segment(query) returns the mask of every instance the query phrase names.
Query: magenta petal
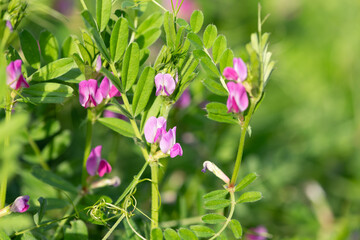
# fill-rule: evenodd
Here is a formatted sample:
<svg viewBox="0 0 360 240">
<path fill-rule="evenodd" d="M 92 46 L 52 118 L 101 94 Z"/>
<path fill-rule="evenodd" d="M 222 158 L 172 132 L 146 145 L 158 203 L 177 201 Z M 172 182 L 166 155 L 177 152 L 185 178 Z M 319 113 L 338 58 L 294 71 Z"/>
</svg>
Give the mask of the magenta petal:
<svg viewBox="0 0 360 240">
<path fill-rule="evenodd" d="M 249 102 L 245 87 L 240 83 L 230 82 L 227 85 L 229 92 L 229 96 L 227 102 L 227 104 L 228 112 L 232 112 L 231 111 L 236 113 L 240 111 L 242 112 L 246 110 L 248 106 Z"/>
<path fill-rule="evenodd" d="M 184 155 L 183 154 L 183 151 L 179 143 L 177 143 L 171 148 L 170 153 L 170 157 L 173 158 L 179 155 L 180 156 Z"/>
<path fill-rule="evenodd" d="M 84 80 L 79 83 L 79 100 L 81 105 L 86 108 L 88 107 L 87 104 L 87 103 L 89 99 L 89 94 L 88 81 Z"/>
<path fill-rule="evenodd" d="M 15 90 L 17 90 L 22 87 L 25 88 L 29 88 L 29 85 L 22 74 L 21 74 L 17 82 Z"/>
<path fill-rule="evenodd" d="M 160 144 L 160 148 L 163 153 L 168 154 L 170 153 L 170 150 L 174 145 L 176 141 L 176 127 L 172 128 L 174 129 L 171 129 L 161 137 Z"/>
<path fill-rule="evenodd" d="M 241 81 L 244 81 L 247 77 L 247 67 L 243 60 L 240 58 L 234 58 L 233 61 L 234 68 L 238 75 Z"/>
<path fill-rule="evenodd" d="M 167 95 L 169 96 L 170 95 L 174 92 L 176 85 L 175 81 L 171 75 L 169 74 L 165 74 L 164 77 L 164 81 L 163 86 L 164 84 L 164 90 L 165 90 Z"/>
<path fill-rule="evenodd" d="M 112 171 L 112 167 L 111 166 L 106 160 L 102 159 L 100 162 L 98 169 L 98 173 L 101 178 L 105 173 L 110 173 Z"/>
<path fill-rule="evenodd" d="M 99 90 L 97 91 L 100 91 L 102 95 L 102 96 L 104 99 L 107 98 L 110 90 L 110 82 L 108 78 L 106 77 L 104 77 L 100 84 Z"/>
<path fill-rule="evenodd" d="M 92 150 L 87 160 L 86 165 L 87 171 L 89 175 L 93 176 L 95 175 L 99 165 L 101 158 L 101 154 L 102 146 L 100 145 L 92 149 Z"/>
<path fill-rule="evenodd" d="M 13 212 L 19 212 L 21 213 L 27 211 L 29 207 L 28 202 L 30 197 L 26 195 L 25 196 L 21 196 L 15 199 L 15 200 L 9 209 Z"/>
<path fill-rule="evenodd" d="M 237 73 L 234 68 L 228 67 L 226 67 L 223 72 L 223 76 L 224 75 L 226 79 L 230 80 L 234 80 L 236 81 L 239 77 Z"/>
<path fill-rule="evenodd" d="M 156 95 L 157 97 L 160 93 L 161 95 L 162 87 L 163 89 L 163 85 L 164 79 L 163 81 L 164 75 L 165 74 L 159 73 L 155 76 Z"/>
<path fill-rule="evenodd" d="M 242 112 L 246 110 L 248 108 L 249 102 L 249 100 L 245 89 L 243 86 L 243 91 L 240 96 L 240 100 L 239 105 L 240 111 L 242 111 Z"/>
<path fill-rule="evenodd" d="M 152 116 L 147 121 L 144 127 L 144 132 L 145 138 L 148 143 L 154 143 L 154 141 L 157 131 L 157 121 L 156 117 Z"/>
<path fill-rule="evenodd" d="M 120 97 L 121 95 L 121 94 L 117 88 L 113 85 L 112 85 L 109 92 L 109 96 L 110 98 L 115 97 Z"/>
</svg>

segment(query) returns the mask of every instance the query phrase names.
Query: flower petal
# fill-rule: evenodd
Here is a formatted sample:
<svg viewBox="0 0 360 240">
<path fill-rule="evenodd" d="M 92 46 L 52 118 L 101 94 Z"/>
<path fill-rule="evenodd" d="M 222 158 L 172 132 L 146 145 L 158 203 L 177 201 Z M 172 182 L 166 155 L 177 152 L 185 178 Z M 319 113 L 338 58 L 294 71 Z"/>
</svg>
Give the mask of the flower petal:
<svg viewBox="0 0 360 240">
<path fill-rule="evenodd" d="M 240 58 L 234 58 L 233 61 L 234 68 L 238 75 L 241 81 L 244 81 L 247 77 L 247 69 L 246 65 L 242 59 Z"/>
<path fill-rule="evenodd" d="M 87 104 L 87 103 L 89 99 L 89 94 L 88 81 L 86 80 L 84 80 L 79 83 L 79 100 L 81 105 L 86 108 L 88 107 Z"/>
<path fill-rule="evenodd" d="M 16 84 L 16 86 L 15 90 L 16 90 L 22 87 L 25 88 L 29 88 L 29 85 L 22 74 L 21 74 Z"/>
<path fill-rule="evenodd" d="M 30 197 L 27 195 L 23 196 L 21 196 L 15 199 L 15 200 L 12 205 L 11 203 L 10 211 L 15 212 L 19 212 L 21 213 L 27 211 L 29 207 L 28 202 Z"/>
<path fill-rule="evenodd" d="M 169 97 L 174 91 L 176 86 L 176 85 L 175 81 L 171 75 L 169 74 L 165 74 L 164 77 L 164 90 Z"/>
<path fill-rule="evenodd" d="M 100 162 L 98 169 L 98 173 L 101 178 L 105 173 L 110 173 L 112 171 L 112 167 L 111 166 L 106 160 L 102 159 Z"/>
<path fill-rule="evenodd" d="M 158 73 L 155 77 L 156 94 L 156 96 L 160 95 L 164 84 L 164 74 L 160 73 Z"/>
<path fill-rule="evenodd" d="M 174 129 L 171 129 L 162 136 L 160 142 L 160 148 L 163 153 L 168 154 L 170 153 L 170 149 L 172 148 L 175 143 L 176 139 L 175 140 L 176 127 L 172 128 Z"/>
<path fill-rule="evenodd" d="M 144 127 L 144 134 L 147 142 L 150 143 L 154 143 L 155 139 L 154 141 L 157 131 L 157 121 L 156 117 L 152 116 L 147 121 Z"/>
<path fill-rule="evenodd" d="M 106 77 L 104 77 L 100 84 L 100 86 L 98 90 L 99 91 L 101 92 L 103 99 L 108 98 L 109 93 L 110 89 L 110 82 L 108 78 Z"/>
<path fill-rule="evenodd" d="M 177 143 L 171 148 L 170 153 L 170 157 L 173 158 L 179 155 L 180 156 L 184 155 L 183 154 L 183 151 L 179 143 Z"/>
<path fill-rule="evenodd" d="M 95 68 L 96 72 L 100 72 L 102 65 L 101 55 L 99 55 L 96 60 L 96 64 Z"/>
<path fill-rule="evenodd" d="M 95 175 L 99 165 L 101 158 L 101 154 L 102 146 L 100 145 L 92 149 L 92 150 L 87 160 L 86 165 L 87 171 L 89 175 L 93 176 Z"/>
<path fill-rule="evenodd" d="M 236 81 L 239 77 L 237 73 L 234 68 L 228 67 L 226 67 L 223 72 L 223 76 L 224 75 L 226 79 L 230 80 L 234 80 Z"/>
</svg>

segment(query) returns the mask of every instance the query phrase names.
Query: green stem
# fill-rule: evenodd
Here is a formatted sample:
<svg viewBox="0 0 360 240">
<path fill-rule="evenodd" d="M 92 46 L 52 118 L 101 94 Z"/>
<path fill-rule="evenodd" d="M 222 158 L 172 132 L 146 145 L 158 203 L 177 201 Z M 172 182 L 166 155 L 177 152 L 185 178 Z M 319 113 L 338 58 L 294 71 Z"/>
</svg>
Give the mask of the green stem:
<svg viewBox="0 0 360 240">
<path fill-rule="evenodd" d="M 4 208 L 5 206 L 6 199 L 7 181 L 7 171 L 8 165 L 6 159 L 3 159 L 2 165 L 2 169 L 1 173 L 2 177 L 1 178 L 0 197 L 0 209 Z M 7 96 L 8 104 L 6 109 L 5 110 L 5 123 L 8 124 L 11 120 L 11 116 L 13 105 L 13 98 L 9 96 Z M 11 136 L 7 135 L 4 140 L 4 150 L 5 150 L 9 147 L 10 137 Z"/>
<path fill-rule="evenodd" d="M 232 176 L 231 180 L 230 185 L 235 185 L 238 175 L 241 164 L 243 153 L 244 146 L 247 128 L 248 128 L 250 120 L 255 108 L 257 101 L 253 101 L 255 102 L 251 102 L 251 105 L 247 116 L 245 117 L 245 121 L 242 123 L 241 128 L 241 132 L 239 144 L 238 151 L 236 159 L 235 165 Z"/>
<path fill-rule="evenodd" d="M 232 215 L 233 216 L 236 204 L 234 193 L 235 192 L 230 191 L 230 195 L 231 203 L 230 211 L 227 219 L 223 226 L 214 236 L 209 239 L 210 240 L 216 239 L 226 228 L 232 219 Z"/>
<path fill-rule="evenodd" d="M 146 161 L 142 168 L 137 175 L 136 175 L 132 181 L 122 194 L 117 200 L 115 203 L 115 205 L 118 205 L 127 195 L 137 184 L 140 178 L 147 167 L 149 163 Z"/>
<path fill-rule="evenodd" d="M 41 152 L 38 146 L 34 140 L 32 138 L 28 131 L 26 131 L 27 137 L 28 137 L 28 141 L 36 156 L 39 161 L 40 165 L 46 170 L 50 170 L 50 168 L 46 162 L 44 160 L 41 154 Z"/>
<path fill-rule="evenodd" d="M 166 12 L 168 10 L 165 8 L 160 4 L 156 1 L 154 0 L 152 0 L 152 2 Z M 172 7 L 173 9 L 173 4 Z M 174 9 L 173 10 L 174 12 Z"/>
<path fill-rule="evenodd" d="M 150 163 L 151 171 L 152 186 L 151 191 L 151 199 L 152 197 L 151 204 L 151 218 L 152 220 L 151 225 L 151 229 L 157 228 L 158 227 L 159 211 L 159 199 L 158 180 L 158 162 L 156 161 L 154 161 Z"/>
<path fill-rule="evenodd" d="M 56 239 L 67 220 L 69 215 L 73 212 L 75 206 L 76 206 L 83 196 L 80 192 L 76 197 L 72 204 L 67 211 L 66 210 L 65 216 L 61 222 L 60 221 L 59 225 L 56 230 L 54 235 L 53 236 L 52 240 Z"/>
<path fill-rule="evenodd" d="M 84 10 L 87 10 L 87 7 L 84 1 L 85 0 L 80 0 L 81 3 Z"/>
<path fill-rule="evenodd" d="M 120 223 L 123 219 L 125 216 L 125 214 L 122 214 L 119 218 L 107 233 L 102 239 L 102 240 L 106 240 L 112 233 Z"/>
<path fill-rule="evenodd" d="M 87 160 L 90 154 L 91 150 L 92 133 L 93 123 L 93 114 L 91 110 L 89 108 L 87 112 L 86 135 L 85 146 L 83 162 L 82 171 L 82 180 L 81 178 L 82 187 L 85 191 L 86 190 L 87 184 L 87 171 L 86 166 Z"/>
</svg>

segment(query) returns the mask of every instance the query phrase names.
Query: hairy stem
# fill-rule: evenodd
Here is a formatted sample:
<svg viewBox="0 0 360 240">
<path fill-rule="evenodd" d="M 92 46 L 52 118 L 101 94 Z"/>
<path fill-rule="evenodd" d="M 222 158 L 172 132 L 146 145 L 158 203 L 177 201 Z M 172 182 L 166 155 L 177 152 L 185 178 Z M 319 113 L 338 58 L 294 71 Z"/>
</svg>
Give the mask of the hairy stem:
<svg viewBox="0 0 360 240">
<path fill-rule="evenodd" d="M 226 228 L 232 219 L 232 215 L 233 216 L 236 204 L 234 192 L 230 191 L 230 196 L 231 202 L 230 211 L 226 221 L 223 226 L 214 236 L 209 239 L 210 240 L 216 239 Z"/>
<path fill-rule="evenodd" d="M 231 180 L 230 185 L 235 185 L 238 175 L 241 164 L 243 153 L 244 146 L 247 128 L 248 128 L 250 120 L 255 108 L 257 101 L 253 102 L 252 101 L 247 117 L 246 115 L 244 123 L 242 123 L 241 128 L 241 132 L 239 144 L 238 151 L 236 159 L 235 166 L 233 171 Z"/>
<path fill-rule="evenodd" d="M 92 135 L 93 122 L 92 117 L 93 119 L 93 114 L 91 110 L 89 108 L 87 112 L 86 129 L 86 135 L 85 146 L 83 162 L 82 171 L 82 177 L 81 179 L 82 187 L 85 191 L 87 187 L 87 171 L 86 166 L 87 160 L 90 154 L 91 149 Z"/>
<path fill-rule="evenodd" d="M 151 229 L 157 228 L 158 227 L 159 211 L 159 201 L 158 178 L 158 163 L 159 162 L 155 161 L 151 163 L 150 162 L 151 172 L 151 177 L 152 181 L 151 190 L 151 199 L 152 197 L 151 204 L 151 218 L 152 220 L 151 225 Z"/>
</svg>

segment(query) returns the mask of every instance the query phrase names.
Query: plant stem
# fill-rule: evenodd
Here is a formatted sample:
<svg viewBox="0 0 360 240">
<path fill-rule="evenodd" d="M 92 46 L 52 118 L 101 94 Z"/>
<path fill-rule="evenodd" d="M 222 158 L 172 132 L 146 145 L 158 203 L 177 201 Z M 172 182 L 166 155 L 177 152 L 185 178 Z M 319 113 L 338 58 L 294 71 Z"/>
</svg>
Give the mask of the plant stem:
<svg viewBox="0 0 360 240">
<path fill-rule="evenodd" d="M 235 199 L 234 192 L 230 191 L 230 195 L 231 203 L 230 211 L 227 219 L 222 228 L 213 236 L 208 240 L 211 240 L 216 239 L 226 228 L 232 219 L 233 214 L 235 209 L 236 203 Z"/>
<path fill-rule="evenodd" d="M 87 110 L 86 135 L 85 146 L 83 162 L 82 171 L 82 179 L 81 177 L 82 188 L 85 190 L 87 186 L 87 181 L 86 183 L 87 177 L 87 171 L 86 166 L 87 160 L 89 156 L 91 149 L 92 134 L 93 122 L 92 117 L 93 119 L 93 114 L 91 110 L 89 109 Z"/>
<path fill-rule="evenodd" d="M 26 131 L 26 134 L 28 138 L 28 141 L 35 154 L 38 159 L 41 166 L 46 170 L 50 170 L 50 168 L 46 162 L 44 160 L 41 154 L 41 152 L 38 146 L 34 140 L 32 138 L 28 131 Z"/>
<path fill-rule="evenodd" d="M 9 162 L 5 159 L 1 159 L 3 160 L 2 164 L 1 173 L 2 177 L 1 178 L 0 197 L 0 209 L 4 208 L 6 200 L 7 180 L 7 171 L 8 166 L 7 162 Z M 11 119 L 11 115 L 13 106 L 13 101 L 14 99 L 8 95 L 7 97 L 7 101 L 8 101 L 7 107 L 5 110 L 5 123 L 7 124 L 9 123 Z M 4 151 L 9 147 L 10 137 L 11 136 L 7 135 L 4 140 Z"/>
<path fill-rule="evenodd" d="M 65 217 L 69 215 L 73 212 L 75 206 L 76 206 L 83 196 L 80 192 L 76 197 L 72 204 L 66 212 L 65 215 L 64 219 L 59 223 L 59 225 L 56 230 L 54 235 L 53 236 L 52 240 L 56 239 L 60 232 L 66 222 L 68 218 L 69 217 Z"/>
<path fill-rule="evenodd" d="M 245 118 L 245 120 L 243 124 L 241 126 L 241 132 L 239 144 L 238 151 L 236 159 L 235 165 L 232 176 L 231 180 L 230 185 L 235 185 L 238 175 L 241 164 L 243 153 L 244 146 L 247 128 L 248 128 L 250 120 L 255 108 L 257 101 L 252 101 L 251 104 L 248 114 Z"/>
<path fill-rule="evenodd" d="M 87 10 L 86 4 L 85 4 L 84 0 L 80 0 L 81 3 L 84 10 Z"/>
<path fill-rule="evenodd" d="M 157 160 L 150 163 L 151 171 L 152 186 L 151 191 L 151 199 L 152 197 L 151 204 L 151 218 L 152 220 L 151 225 L 151 229 L 157 228 L 158 227 L 159 209 L 159 199 L 158 180 L 158 164 Z"/>
<path fill-rule="evenodd" d="M 165 8 L 155 0 L 152 0 L 152 2 L 166 12 L 168 10 Z M 173 12 L 174 10 L 173 6 L 172 4 Z"/>
<path fill-rule="evenodd" d="M 115 223 L 111 228 L 102 239 L 102 240 L 106 240 L 112 233 L 120 223 L 123 219 L 125 216 L 124 212 L 118 219 Z"/>
</svg>

